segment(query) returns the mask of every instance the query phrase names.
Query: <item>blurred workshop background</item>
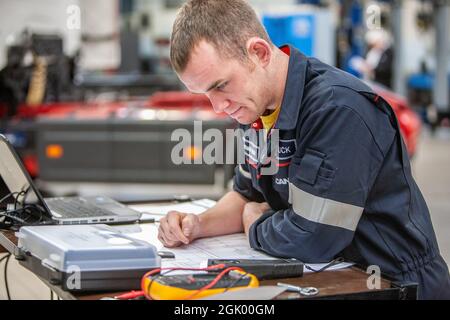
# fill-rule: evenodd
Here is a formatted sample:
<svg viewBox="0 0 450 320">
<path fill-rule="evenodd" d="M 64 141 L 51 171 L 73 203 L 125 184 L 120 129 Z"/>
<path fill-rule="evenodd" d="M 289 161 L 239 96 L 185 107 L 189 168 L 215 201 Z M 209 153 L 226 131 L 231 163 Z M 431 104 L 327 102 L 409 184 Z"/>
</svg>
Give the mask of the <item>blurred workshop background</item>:
<svg viewBox="0 0 450 320">
<path fill-rule="evenodd" d="M 184 195 L 217 199 L 229 189 L 234 167 L 230 164 L 175 165 L 171 160 L 171 150 L 177 142 L 171 140 L 171 132 L 179 127 L 194 132 L 193 120 L 203 120 L 203 129 L 216 128 L 222 132 L 237 125 L 224 115 L 214 113 L 207 98 L 187 93 L 171 68 L 169 58 L 169 38 L 175 15 L 184 0 L 0 0 L 0 132 L 11 141 L 29 173 L 45 196 L 104 194 L 121 201 L 164 199 Z M 415 178 L 426 198 L 444 259 L 450 264 L 450 107 L 449 99 L 450 81 L 450 0 L 250 0 L 275 44 L 291 43 L 305 53 L 362 78 L 393 105 L 411 158 Z M 48 289 L 33 276 L 18 267 L 10 267 L 11 277 L 19 284 L 13 286 L 11 295 L 16 298 L 49 299 Z M 201 154 L 195 145 L 184 156 L 193 160 Z M 6 298 L 0 289 L 0 299 Z"/>
</svg>

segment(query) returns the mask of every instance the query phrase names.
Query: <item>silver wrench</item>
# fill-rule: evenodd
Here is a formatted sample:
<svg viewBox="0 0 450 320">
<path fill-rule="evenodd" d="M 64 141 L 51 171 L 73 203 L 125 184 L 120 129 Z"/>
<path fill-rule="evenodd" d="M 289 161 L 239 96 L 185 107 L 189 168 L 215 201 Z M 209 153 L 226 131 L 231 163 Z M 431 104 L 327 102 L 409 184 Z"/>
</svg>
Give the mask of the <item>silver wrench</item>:
<svg viewBox="0 0 450 320">
<path fill-rule="evenodd" d="M 304 296 L 314 296 L 318 294 L 319 293 L 319 289 L 315 287 L 302 287 L 284 283 L 279 282 L 278 284 L 277 282 L 277 286 L 285 287 L 286 289 L 286 291 L 295 292 L 296 292 Z"/>
</svg>

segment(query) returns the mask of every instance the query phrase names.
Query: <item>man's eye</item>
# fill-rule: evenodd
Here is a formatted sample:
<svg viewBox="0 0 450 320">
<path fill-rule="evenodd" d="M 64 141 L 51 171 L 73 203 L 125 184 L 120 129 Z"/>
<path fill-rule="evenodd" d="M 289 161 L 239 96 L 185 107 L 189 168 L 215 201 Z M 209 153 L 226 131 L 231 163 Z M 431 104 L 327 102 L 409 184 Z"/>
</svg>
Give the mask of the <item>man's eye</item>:
<svg viewBox="0 0 450 320">
<path fill-rule="evenodd" d="M 223 83 L 217 86 L 216 89 L 219 90 L 223 90 L 226 86 L 228 83 L 229 82 L 224 82 L 226 83 Z"/>
</svg>

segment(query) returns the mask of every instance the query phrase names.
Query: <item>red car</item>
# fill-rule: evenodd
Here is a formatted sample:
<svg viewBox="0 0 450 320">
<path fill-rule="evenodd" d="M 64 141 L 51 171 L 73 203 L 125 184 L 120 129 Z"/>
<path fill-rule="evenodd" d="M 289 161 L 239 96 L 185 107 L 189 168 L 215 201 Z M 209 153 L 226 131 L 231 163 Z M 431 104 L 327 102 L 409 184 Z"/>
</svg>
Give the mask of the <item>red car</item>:
<svg viewBox="0 0 450 320">
<path fill-rule="evenodd" d="M 419 117 L 412 109 L 405 98 L 380 85 L 373 83 L 369 83 L 369 84 L 375 92 L 386 100 L 391 106 L 395 112 L 406 147 L 410 158 L 412 158 L 416 152 L 418 140 L 421 130 L 421 121 Z"/>
</svg>

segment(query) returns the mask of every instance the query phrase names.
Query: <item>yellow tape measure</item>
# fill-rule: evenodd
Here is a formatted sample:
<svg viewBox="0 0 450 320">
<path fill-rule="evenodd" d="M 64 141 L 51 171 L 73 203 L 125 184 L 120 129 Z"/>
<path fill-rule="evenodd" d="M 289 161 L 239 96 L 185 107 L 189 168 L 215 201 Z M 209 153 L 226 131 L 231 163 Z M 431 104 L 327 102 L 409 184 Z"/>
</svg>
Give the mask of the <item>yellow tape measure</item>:
<svg viewBox="0 0 450 320">
<path fill-rule="evenodd" d="M 173 300 L 196 299 L 224 292 L 259 286 L 259 280 L 252 274 L 247 273 L 242 270 L 234 269 L 220 276 L 219 272 L 211 272 L 203 274 L 197 274 L 163 275 L 159 274 L 147 276 L 143 282 L 143 290 L 151 299 L 158 300 Z"/>
</svg>

